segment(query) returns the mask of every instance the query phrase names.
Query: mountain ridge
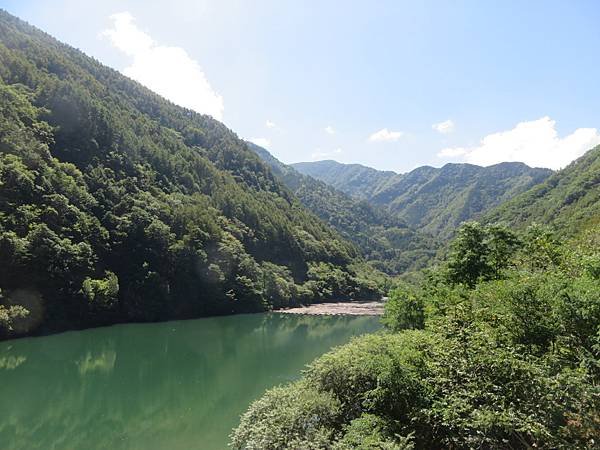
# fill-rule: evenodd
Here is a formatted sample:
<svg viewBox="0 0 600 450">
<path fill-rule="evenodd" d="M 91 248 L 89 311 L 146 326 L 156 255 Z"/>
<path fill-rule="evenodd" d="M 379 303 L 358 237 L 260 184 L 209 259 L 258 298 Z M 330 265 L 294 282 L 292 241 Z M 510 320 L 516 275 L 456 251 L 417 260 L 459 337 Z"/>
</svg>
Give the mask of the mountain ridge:
<svg viewBox="0 0 600 450">
<path fill-rule="evenodd" d="M 432 235 L 447 238 L 462 221 L 476 219 L 492 208 L 539 183 L 553 173 L 550 169 L 532 168 L 520 162 L 504 162 L 486 167 L 465 163 L 449 163 L 439 168 L 428 166 L 422 166 L 403 174 L 392 172 L 383 172 L 362 166 L 351 165 L 347 167 L 341 163 L 326 162 L 300 163 L 292 165 L 301 172 L 326 182 L 346 193 L 366 200 L 405 220 L 410 226 L 418 228 Z M 332 166 L 335 170 L 329 171 Z"/>
<path fill-rule="evenodd" d="M 432 237 L 413 229 L 403 220 L 393 214 L 389 214 L 380 207 L 349 195 L 324 182 L 307 175 L 302 174 L 291 165 L 287 165 L 276 159 L 266 149 L 249 142 L 248 146 L 260 156 L 280 179 L 307 208 L 333 227 L 345 238 L 356 244 L 364 257 L 378 269 L 390 274 L 397 274 L 409 270 L 415 270 L 423 267 L 433 258 L 439 245 Z"/>
<path fill-rule="evenodd" d="M 537 223 L 541 223 L 551 225 L 562 232 L 562 234 L 575 235 L 590 226 L 600 222 L 600 146 L 597 146 L 552 175 L 543 182 L 513 198 L 499 205 L 484 215 L 483 219 L 489 222 L 504 221 L 520 227 Z"/>
</svg>

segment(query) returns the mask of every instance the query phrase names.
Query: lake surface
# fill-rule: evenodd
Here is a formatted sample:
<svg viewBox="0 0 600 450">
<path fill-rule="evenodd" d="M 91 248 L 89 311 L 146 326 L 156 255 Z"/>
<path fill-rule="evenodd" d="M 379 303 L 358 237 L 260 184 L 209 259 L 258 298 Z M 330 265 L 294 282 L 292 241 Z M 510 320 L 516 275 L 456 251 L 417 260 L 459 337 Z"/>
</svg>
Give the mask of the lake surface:
<svg viewBox="0 0 600 450">
<path fill-rule="evenodd" d="M 345 343 L 353 336 L 375 331 L 380 327 L 378 317 L 320 316 L 303 316 L 276 314 L 251 314 L 155 324 L 131 324 L 65 333 L 51 336 L 0 342 L 0 449 L 5 450 L 90 450 L 99 449 L 182 450 L 227 448 L 228 435 L 250 403 L 268 388 L 297 378 L 304 365 L 334 346 Z"/>
</svg>

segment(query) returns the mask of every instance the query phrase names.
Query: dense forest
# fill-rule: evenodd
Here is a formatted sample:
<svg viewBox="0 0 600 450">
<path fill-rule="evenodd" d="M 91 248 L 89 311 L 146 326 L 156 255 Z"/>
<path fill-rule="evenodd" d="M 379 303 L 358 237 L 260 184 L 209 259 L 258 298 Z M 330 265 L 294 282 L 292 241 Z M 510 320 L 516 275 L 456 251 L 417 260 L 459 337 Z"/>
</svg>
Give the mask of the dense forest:
<svg viewBox="0 0 600 450">
<path fill-rule="evenodd" d="M 284 164 L 275 158 L 265 149 L 252 143 L 247 143 L 271 168 L 273 173 L 288 187 L 304 206 L 330 225 L 346 239 L 354 243 L 371 266 L 390 275 L 396 275 L 409 271 L 417 270 L 428 265 L 435 256 L 440 244 L 431 236 L 414 229 L 396 215 L 390 214 L 379 207 L 371 204 L 364 200 L 357 199 L 317 179 L 299 172 L 291 166 Z"/>
<path fill-rule="evenodd" d="M 310 364 L 299 381 L 269 390 L 250 406 L 231 436 L 234 449 L 321 448 L 418 449 L 460 448 L 597 448 L 600 432 L 600 228 L 590 228 L 569 241 L 560 241 L 549 228 L 533 224 L 519 234 L 506 227 L 468 222 L 459 229 L 446 261 L 435 269 L 427 271 L 420 283 L 399 286 L 392 291 L 383 320 L 389 331 L 357 338 L 347 345 L 333 350 Z"/>
<path fill-rule="evenodd" d="M 354 269 L 358 256 L 357 249 L 306 209 L 237 136 L 218 121 L 174 105 L 131 80 L 6 13 L 0 12 L 0 241 L 0 328 L 9 334 L 34 333 L 126 321 L 146 321 L 263 310 L 299 302 L 380 295 L 377 287 Z"/>
<path fill-rule="evenodd" d="M 600 147 L 596 147 L 588 152 L 583 156 L 530 190 L 500 205 L 485 215 L 484 219 L 489 222 L 504 220 L 521 227 L 537 222 L 553 225 L 558 232 L 565 235 L 572 235 L 600 221 Z"/>
<path fill-rule="evenodd" d="M 290 165 L 301 173 L 323 181 L 341 191 L 361 200 L 368 200 L 387 186 L 389 181 L 395 178 L 398 175 L 392 171 L 381 171 L 358 164 L 345 164 L 330 160 L 324 160 L 320 161 L 295 163 Z"/>
<path fill-rule="evenodd" d="M 545 180 L 553 173 L 550 169 L 531 168 L 522 163 L 502 163 L 486 167 L 482 167 L 469 164 L 447 164 L 440 168 L 423 166 L 404 174 L 397 174 L 393 172 L 384 172 L 358 165 L 347 165 L 329 161 L 310 163 L 300 163 L 292 165 L 299 171 L 328 183 L 344 192 L 367 201 L 372 205 L 383 209 L 390 215 L 395 216 L 403 220 L 410 226 L 435 237 L 444 240 L 453 235 L 457 227 L 464 221 L 476 219 L 488 211 Z"/>
<path fill-rule="evenodd" d="M 600 438 L 600 244 L 598 197 L 600 190 L 600 153 L 597 147 L 530 190 L 489 212 L 485 223 L 465 222 L 459 227 L 443 261 L 407 281 L 398 281 L 385 307 L 384 332 L 357 338 L 348 344 L 335 349 L 310 364 L 299 381 L 272 389 L 252 404 L 231 436 L 233 448 L 262 449 L 288 448 L 383 449 L 492 448 L 596 448 Z"/>
</svg>

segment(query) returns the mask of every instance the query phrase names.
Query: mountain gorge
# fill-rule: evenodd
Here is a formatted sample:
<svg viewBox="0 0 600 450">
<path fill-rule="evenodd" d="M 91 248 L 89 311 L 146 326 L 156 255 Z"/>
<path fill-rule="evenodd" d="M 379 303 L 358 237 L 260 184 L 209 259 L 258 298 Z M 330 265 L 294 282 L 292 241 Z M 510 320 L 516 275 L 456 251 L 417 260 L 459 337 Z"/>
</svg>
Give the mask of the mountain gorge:
<svg viewBox="0 0 600 450">
<path fill-rule="evenodd" d="M 277 450 L 598 449 L 600 436 L 600 139 L 593 99 L 597 60 L 577 56 L 593 53 L 600 40 L 592 21 L 600 5 L 490 5 L 452 3 L 424 9 L 418 2 L 338 3 L 308 6 L 303 2 L 205 2 L 130 2 L 115 12 L 115 3 L 37 2 L 7 2 L 7 8 L 66 37 L 124 71 L 113 69 L 0 9 L 0 383 L 0 449 L 171 450 Z M 407 164 L 414 156 L 433 161 L 436 141 L 470 161 L 508 161 L 484 167 L 465 163 L 418 167 L 404 174 L 330 160 L 285 164 L 274 155 L 339 155 L 364 142 L 359 157 L 385 169 Z M 545 111 L 542 119 L 523 118 L 526 111 Z M 515 159 L 561 169 L 533 168 Z M 214 117 L 225 117 L 239 134 Z"/>
<path fill-rule="evenodd" d="M 285 165 L 261 148 L 243 140 L 217 120 L 174 105 L 135 82 L 5 12 L 0 12 L 0 306 L 0 324 L 7 335 L 39 333 L 128 321 L 150 321 L 267 310 L 302 303 L 340 299 L 372 298 L 382 295 L 379 280 L 374 282 L 372 268 L 394 276 L 430 265 L 461 222 L 472 219 L 507 222 L 516 225 L 543 222 L 573 229 L 598 220 L 598 147 L 559 173 L 515 163 L 503 163 L 488 167 L 450 163 L 441 168 L 421 167 L 405 174 L 328 161 Z"/>
<path fill-rule="evenodd" d="M 376 268 L 388 274 L 395 275 L 411 270 L 416 270 L 428 264 L 434 256 L 439 245 L 432 236 L 415 230 L 396 215 L 388 213 L 381 208 L 347 194 L 311 176 L 302 174 L 293 167 L 282 163 L 271 155 L 267 150 L 252 143 L 248 143 L 249 147 L 259 155 L 270 167 L 274 174 L 287 186 L 303 205 L 335 229 L 346 239 L 354 243 L 368 262 Z"/>
<path fill-rule="evenodd" d="M 553 173 L 548 169 L 531 168 L 521 163 L 502 163 L 487 167 L 482 167 L 469 164 L 447 164 L 441 168 L 423 166 L 404 174 L 396 174 L 392 172 L 383 172 L 357 165 L 346 165 L 329 161 L 323 161 L 312 163 L 300 163 L 292 166 L 303 173 L 330 183 L 342 191 L 367 201 L 404 220 L 410 226 L 443 239 L 449 237 L 461 222 L 477 218 L 494 207 L 543 181 Z"/>
</svg>

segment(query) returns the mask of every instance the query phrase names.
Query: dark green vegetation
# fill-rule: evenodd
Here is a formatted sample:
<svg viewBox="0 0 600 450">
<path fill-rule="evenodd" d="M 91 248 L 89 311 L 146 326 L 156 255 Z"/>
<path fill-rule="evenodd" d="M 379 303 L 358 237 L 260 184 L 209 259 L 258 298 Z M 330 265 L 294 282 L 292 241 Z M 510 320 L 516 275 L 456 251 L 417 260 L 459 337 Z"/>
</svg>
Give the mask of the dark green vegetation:
<svg viewBox="0 0 600 450">
<path fill-rule="evenodd" d="M 391 171 L 381 171 L 358 164 L 344 164 L 331 160 L 323 160 L 325 161 L 308 162 L 304 162 L 292 164 L 294 168 L 303 174 L 311 176 L 328 184 L 343 192 L 360 199 L 367 200 L 387 186 L 388 181 L 395 178 L 397 174 Z"/>
<path fill-rule="evenodd" d="M 507 448 L 597 448 L 600 437 L 600 228 L 592 228 L 567 242 L 560 242 L 549 229 L 535 225 L 517 235 L 504 226 L 484 226 L 471 221 L 460 228 L 447 260 L 439 268 L 429 271 L 421 284 L 400 286 L 392 292 L 383 320 L 390 332 L 361 337 L 313 361 L 300 381 L 270 390 L 251 406 L 232 435 L 233 448 L 258 449 L 298 448 L 371 449 Z"/>
<path fill-rule="evenodd" d="M 396 174 L 392 172 L 383 172 L 357 165 L 345 165 L 329 161 L 312 163 L 302 163 L 293 165 L 297 170 L 331 184 L 342 191 L 366 200 L 373 205 L 384 209 L 388 214 L 397 216 L 412 227 L 441 239 L 446 239 L 452 235 L 461 222 L 477 218 L 494 207 L 510 199 L 543 181 L 553 173 L 548 169 L 531 168 L 521 163 L 502 163 L 487 167 L 481 167 L 469 164 L 447 164 L 441 168 L 423 166 L 405 174 Z"/>
<path fill-rule="evenodd" d="M 348 342 L 352 336 L 375 331 L 381 327 L 376 317 L 306 316 L 266 313 L 215 317 L 193 320 L 144 324 L 127 324 L 0 342 L 0 378 L 2 382 L 0 408 L 0 441 L 2 450 L 227 450 L 228 436 L 251 401 L 272 386 L 298 377 L 302 367 L 334 346 Z"/>
<path fill-rule="evenodd" d="M 521 227 L 534 222 L 551 224 L 562 234 L 572 235 L 578 233 L 581 229 L 599 223 L 600 219 L 600 147 L 596 147 L 588 152 L 583 156 L 532 189 L 513 199 L 504 203 L 485 216 L 488 221 L 504 220 Z"/>
<path fill-rule="evenodd" d="M 284 164 L 275 158 L 266 150 L 249 142 L 249 147 L 257 153 L 270 167 L 273 173 L 288 187 L 304 206 L 330 225 L 346 239 L 354 243 L 371 266 L 392 275 L 422 268 L 433 258 L 439 245 L 432 237 L 414 230 L 403 220 L 386 212 L 381 208 L 371 205 L 365 201 L 354 198 L 313 177 L 302 174 L 291 166 Z"/>
<path fill-rule="evenodd" d="M 146 321 L 263 310 L 297 302 L 376 295 L 376 288 L 349 269 L 357 256 L 355 248 L 303 207 L 251 150 L 219 121 L 173 105 L 134 82 L 0 10 L 0 288 L 3 296 L 0 325 L 20 333 L 40 332 L 126 321 Z M 26 307 L 27 313 L 12 306 Z"/>
<path fill-rule="evenodd" d="M 235 448 L 369 448 L 376 449 L 429 448 L 596 448 L 600 439 L 600 206 L 600 148 L 595 149 L 538 185 L 484 215 L 489 226 L 469 221 L 460 227 L 444 261 L 438 266 L 424 271 L 410 283 L 402 283 L 391 292 L 383 320 L 389 332 L 360 338 L 312 362 L 301 381 L 271 390 L 252 405 L 231 437 Z M 512 226 L 490 224 L 501 219 Z"/>
</svg>

